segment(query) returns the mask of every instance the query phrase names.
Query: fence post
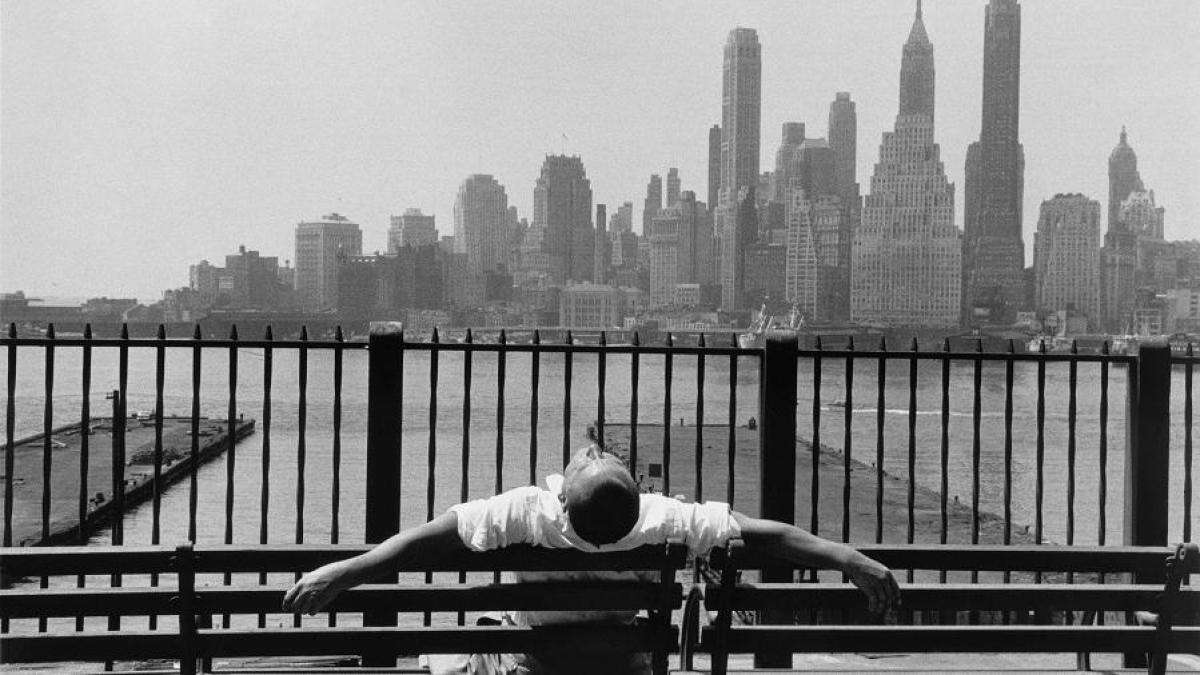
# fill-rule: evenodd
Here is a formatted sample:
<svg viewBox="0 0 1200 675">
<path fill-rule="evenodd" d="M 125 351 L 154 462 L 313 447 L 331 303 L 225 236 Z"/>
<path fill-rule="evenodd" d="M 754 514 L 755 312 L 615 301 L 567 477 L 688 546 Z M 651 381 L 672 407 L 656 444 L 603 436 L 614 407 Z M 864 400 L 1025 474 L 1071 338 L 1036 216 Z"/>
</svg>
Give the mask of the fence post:
<svg viewBox="0 0 1200 675">
<path fill-rule="evenodd" d="M 400 523 L 401 417 L 400 404 L 403 384 L 402 361 L 402 325 L 397 322 L 371 322 L 368 349 L 368 416 L 365 515 L 365 541 L 369 544 L 380 543 L 398 532 Z M 364 626 L 396 626 L 396 612 L 374 611 L 364 613 Z M 363 654 L 361 666 L 395 667 L 395 657 L 390 653 Z"/>
<path fill-rule="evenodd" d="M 1127 424 L 1127 449 L 1125 464 L 1125 486 L 1124 544 L 1140 546 L 1165 546 L 1167 542 L 1169 475 L 1170 374 L 1170 349 L 1165 339 L 1141 344 L 1135 361 L 1129 368 L 1126 420 Z"/>
<path fill-rule="evenodd" d="M 1167 546 L 1167 536 L 1169 488 L 1169 443 L 1171 366 L 1169 345 L 1164 339 L 1140 343 L 1137 355 L 1128 372 L 1126 414 L 1127 443 L 1124 489 L 1124 544 L 1138 546 Z M 1146 655 L 1142 653 L 1126 653 L 1123 660 L 1126 668 L 1146 667 Z M 1136 573 L 1136 583 L 1162 583 L 1162 570 Z"/>
<path fill-rule="evenodd" d="M 762 360 L 759 409 L 760 473 L 760 517 L 788 523 L 795 523 L 797 367 L 798 338 L 796 333 L 788 331 L 772 331 L 767 335 Z M 754 668 L 791 668 L 791 653 L 755 653 Z M 793 570 L 787 566 L 762 570 L 762 582 L 789 582 L 793 580 Z M 762 624 L 791 623 L 791 612 L 787 610 L 762 611 Z"/>
</svg>

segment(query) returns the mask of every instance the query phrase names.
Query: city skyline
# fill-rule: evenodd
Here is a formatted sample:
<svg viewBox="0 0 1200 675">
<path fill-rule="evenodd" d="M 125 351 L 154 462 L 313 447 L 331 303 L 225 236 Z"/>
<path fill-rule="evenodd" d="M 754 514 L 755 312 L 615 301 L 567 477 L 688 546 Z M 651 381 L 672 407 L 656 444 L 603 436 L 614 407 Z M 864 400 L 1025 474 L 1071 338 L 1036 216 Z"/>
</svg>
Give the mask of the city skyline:
<svg viewBox="0 0 1200 675">
<path fill-rule="evenodd" d="M 336 210 L 362 226 L 364 251 L 385 250 L 389 218 L 415 206 L 434 216 L 446 235 L 457 185 L 470 173 L 493 172 L 523 216 L 532 217 L 531 190 L 545 154 L 581 155 L 599 204 L 640 200 L 647 176 L 678 165 L 684 191 L 707 192 L 707 130 L 720 119 L 720 44 L 735 25 L 756 28 L 763 48 L 763 147 L 784 121 L 799 121 L 819 130 L 836 91 L 849 91 L 857 104 L 860 141 L 856 165 L 861 182 L 878 158 L 874 142 L 896 108 L 898 56 L 912 1 L 777 8 L 722 8 L 658 30 L 665 33 L 659 57 L 635 51 L 613 62 L 610 28 L 625 27 L 616 44 L 641 34 L 614 9 L 585 8 L 589 31 L 576 27 L 557 39 L 522 34 L 528 45 L 505 47 L 487 40 L 446 66 L 463 77 L 446 84 L 418 71 L 422 59 L 396 60 L 361 13 L 302 8 L 268 31 L 269 9 L 216 7 L 178 12 L 147 10 L 141 26 L 120 23 L 131 6 L 73 8 L 48 18 L 34 5 L 4 5 L 3 200 L 0 224 L 0 288 L 44 295 L 135 295 L 147 301 L 185 282 L 179 270 L 201 258 L 218 259 L 239 243 L 286 260 L 294 224 Z M 1105 161 L 1121 124 L 1126 125 L 1144 177 L 1166 209 L 1166 236 L 1173 240 L 1200 237 L 1198 188 L 1187 180 L 1197 174 L 1196 122 L 1194 93 L 1174 86 L 1170 77 L 1196 71 L 1197 57 L 1163 45 L 1182 44 L 1121 17 L 1148 4 L 1133 2 L 1099 11 L 1088 4 L 1023 4 L 1021 138 L 1028 154 L 1023 212 L 1027 261 L 1039 203 L 1059 192 L 1081 192 L 1096 200 L 1107 194 Z M 925 1 L 925 19 L 938 39 L 938 135 L 950 180 L 962 191 L 965 148 L 979 136 L 983 3 Z M 300 76 L 283 37 L 316 31 L 316 19 L 332 12 L 331 40 L 366 39 L 346 55 L 331 55 Z M 429 85 L 424 98 L 435 111 L 465 105 L 467 112 L 438 125 L 402 125 L 383 104 L 403 83 Z M 413 24 L 430 28 L 417 42 L 429 47 L 439 38 L 473 36 L 488 14 L 463 18 L 450 9 L 410 6 Z M 519 94 L 547 104 L 549 121 L 530 131 L 509 125 L 529 108 L 509 112 L 500 105 Z M 1143 22 L 1182 37 L 1200 34 L 1200 20 L 1176 4 L 1155 3 L 1155 11 L 1179 16 L 1181 21 Z M 332 93 L 317 86 L 355 67 L 393 83 L 381 93 L 343 83 Z M 651 70 L 657 95 L 642 99 L 642 110 L 628 110 L 617 93 Z M 249 65 L 243 73 L 215 72 L 228 58 L 204 45 L 220 36 Z M 468 67 L 491 56 L 511 59 L 493 73 L 491 94 Z M 277 112 L 281 131 L 256 136 L 246 115 Z M 41 278 L 49 258 L 78 271 L 76 278 L 54 282 Z M 521 66 L 547 68 L 531 86 L 502 75 Z M 269 94 L 313 109 L 277 110 L 263 98 Z M 564 66 L 545 57 L 556 49 L 574 49 L 575 59 Z M 684 112 L 670 103 L 682 87 L 697 104 Z M 579 80 L 560 86 L 552 77 L 573 64 Z M 193 24 L 206 28 L 179 44 L 171 40 Z M 548 27 L 569 20 L 557 9 L 543 17 Z M 1063 34 L 1064 16 L 1088 39 Z M 56 73 L 54 92 L 37 88 Z M 855 59 L 837 57 L 838 49 L 856 49 Z M 762 151 L 759 169 L 770 169 L 771 157 Z M 91 42 L 76 43 L 86 23 Z M 493 123 L 467 125 L 482 114 Z M 1137 60 L 1121 45 L 1137 45 Z M 398 135 L 415 142 L 398 147 Z"/>
</svg>

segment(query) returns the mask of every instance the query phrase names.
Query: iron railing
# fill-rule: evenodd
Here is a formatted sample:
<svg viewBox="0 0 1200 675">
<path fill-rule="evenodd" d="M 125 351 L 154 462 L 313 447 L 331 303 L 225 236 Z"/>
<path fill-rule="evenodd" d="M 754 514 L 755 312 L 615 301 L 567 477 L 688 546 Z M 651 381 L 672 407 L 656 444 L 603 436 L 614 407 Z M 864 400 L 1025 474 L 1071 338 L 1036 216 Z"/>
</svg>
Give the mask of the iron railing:
<svg viewBox="0 0 1200 675">
<path fill-rule="evenodd" d="M 1144 346 L 1137 356 L 1100 353 L 1021 353 L 1010 343 L 1005 352 L 920 349 L 915 341 L 898 350 L 887 345 L 800 348 L 795 341 L 771 342 L 764 348 L 745 349 L 701 335 L 694 344 L 680 344 L 668 333 L 663 344 L 611 344 L 601 332 L 594 344 L 578 344 L 569 331 L 548 342 L 536 331 L 517 343 L 503 330 L 485 342 L 468 330 L 459 341 L 445 340 L 437 330 L 421 341 L 409 340 L 395 327 L 374 332 L 368 342 L 343 340 L 340 330 L 330 339 L 274 339 L 269 326 L 261 339 L 247 339 L 232 329 L 228 339 L 190 338 L 131 338 L 125 329 L 119 337 L 69 336 L 19 337 L 13 325 L 0 343 L 7 351 L 3 545 L 14 545 L 13 498 L 18 398 L 36 398 L 33 385 L 18 393 L 19 353 L 42 351 L 42 478 L 40 542 L 86 544 L 91 530 L 82 526 L 56 537 L 52 529 L 52 473 L 68 469 L 55 459 L 57 355 L 79 351 L 79 428 L 91 429 L 95 354 L 117 352 L 111 418 L 127 419 L 129 400 L 153 386 L 153 476 L 149 481 L 150 543 L 200 539 L 202 409 L 216 398 L 206 357 L 216 353 L 224 371 L 224 434 L 235 439 L 246 400 L 240 394 L 239 354 L 261 352 L 262 381 L 249 404 L 261 412 L 258 504 L 237 501 L 237 485 L 254 479 L 239 467 L 236 442 L 226 445 L 220 541 L 232 545 L 239 524 L 257 524 L 257 544 L 281 543 L 271 524 L 280 515 L 271 487 L 289 483 L 294 496 L 292 544 L 312 541 L 318 530 L 307 500 L 319 492 L 328 495 L 328 542 L 357 538 L 341 519 L 347 504 L 362 498 L 365 542 L 378 542 L 407 522 L 431 517 L 451 496 L 462 500 L 512 488 L 513 438 L 527 435 L 528 483 L 537 483 L 538 472 L 567 461 L 584 425 L 595 421 L 600 430 L 628 424 L 627 458 L 667 495 L 683 490 L 691 500 L 722 498 L 736 507 L 795 522 L 805 501 L 811 531 L 846 540 L 885 542 L 887 467 L 899 464 L 906 479 L 904 543 L 918 541 L 919 493 L 928 485 L 938 497 L 937 544 L 950 542 L 952 529 L 952 401 L 962 393 L 963 367 L 970 372 L 969 542 L 980 543 L 987 516 L 981 479 L 1002 484 L 1002 544 L 1011 544 L 1019 527 L 1013 475 L 1021 451 L 1013 407 L 1024 397 L 1034 398 L 1032 541 L 1047 540 L 1047 463 L 1059 454 L 1066 467 L 1064 543 L 1079 544 L 1080 447 L 1081 423 L 1095 426 L 1095 542 L 1113 543 L 1110 437 L 1114 371 L 1122 370 L 1126 386 L 1119 414 L 1127 426 L 1127 442 L 1116 445 L 1125 457 L 1122 510 L 1129 513 L 1122 539 L 1136 545 L 1167 544 L 1168 518 L 1177 518 L 1184 541 L 1192 539 L 1192 370 L 1198 359 L 1190 346 L 1174 355 L 1166 346 Z M 189 403 L 190 436 L 186 530 L 164 532 L 161 514 L 165 490 L 163 429 L 167 396 Z M 330 424 L 319 436 L 324 467 L 310 465 L 310 357 L 332 360 L 331 394 L 319 403 Z M 295 359 L 295 389 L 287 394 L 286 437 L 295 441 L 292 481 L 278 471 L 276 355 Z M 124 544 L 126 426 L 112 423 L 112 467 L 111 542 Z M 989 442 L 983 422 L 994 397 L 986 394 L 997 366 L 1003 369 L 1000 477 L 992 477 L 983 449 Z M 821 518 L 823 467 L 840 416 L 840 518 Z M 458 412 L 458 491 L 439 490 L 447 450 L 438 440 L 447 413 Z M 855 473 L 874 473 L 872 537 L 855 537 Z M 1062 390 L 1049 368 L 1066 368 L 1066 435 L 1056 441 L 1047 434 L 1047 398 Z M 89 433 L 80 438 L 76 522 L 92 518 Z M 424 503 L 407 507 L 405 462 L 421 456 L 414 443 L 424 433 Z M 343 450 L 345 415 L 362 411 L 344 406 L 345 393 L 359 397 L 366 388 L 366 433 Z M 494 439 L 487 439 L 495 474 L 484 486 L 478 477 L 478 422 L 494 418 Z M 1096 417 L 1081 418 L 1078 395 L 1081 367 L 1095 375 Z M 153 353 L 153 382 L 130 384 L 130 352 Z M 936 417 L 936 482 L 920 466 L 929 452 L 922 416 Z M 747 409 L 760 420 L 754 456 L 738 445 Z M 190 367 L 186 397 L 167 385 L 169 355 L 178 355 L 176 370 Z M 349 457 L 365 466 L 363 494 L 349 492 L 343 474 Z M 345 375 L 345 354 L 365 351 L 367 377 Z M 686 448 L 674 422 L 685 409 L 693 414 L 694 441 Z M 1168 446 L 1171 423 L 1183 430 L 1182 457 Z M 1182 412 L 1172 392 L 1172 367 L 1183 375 Z M 1175 495 L 1167 470 L 1182 464 L 1181 495 Z M 797 439 L 810 447 L 809 467 L 797 466 Z M 874 417 L 873 444 L 855 417 Z M 888 415 L 903 417 L 904 431 L 888 432 Z M 840 385 L 842 401 L 828 402 L 825 393 Z M 749 462 L 758 464 L 757 477 L 736 470 Z M 724 437 L 723 458 L 706 441 Z M 680 399 L 677 379 L 695 375 Z M 446 381 L 442 360 L 462 376 Z M 472 406 L 492 396 L 493 411 Z M 1019 383 L 1032 366 L 1034 385 Z M 812 399 L 803 411 L 798 392 Z M 627 399 L 614 399 L 614 382 Z M 875 409 L 855 406 L 865 398 Z M 902 441 L 901 457 L 890 445 Z M 546 433 L 556 436 L 547 452 Z M 901 412 L 886 408 L 900 400 Z"/>
</svg>

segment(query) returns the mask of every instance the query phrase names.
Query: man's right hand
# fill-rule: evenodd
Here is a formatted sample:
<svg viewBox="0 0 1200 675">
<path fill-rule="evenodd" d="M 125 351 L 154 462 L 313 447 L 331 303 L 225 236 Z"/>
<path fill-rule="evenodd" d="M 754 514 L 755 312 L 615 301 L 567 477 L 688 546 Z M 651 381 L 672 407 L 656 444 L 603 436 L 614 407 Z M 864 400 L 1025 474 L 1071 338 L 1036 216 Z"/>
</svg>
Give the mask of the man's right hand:
<svg viewBox="0 0 1200 675">
<path fill-rule="evenodd" d="M 882 564 L 856 551 L 845 565 L 843 570 L 849 577 L 852 583 L 868 597 L 868 608 L 872 613 L 880 614 L 900 605 L 900 590 L 891 570 Z"/>
<path fill-rule="evenodd" d="M 342 591 L 350 586 L 344 582 L 345 572 L 341 562 L 335 562 L 316 569 L 303 576 L 285 595 L 282 605 L 282 611 L 313 615 L 326 606 Z"/>
</svg>

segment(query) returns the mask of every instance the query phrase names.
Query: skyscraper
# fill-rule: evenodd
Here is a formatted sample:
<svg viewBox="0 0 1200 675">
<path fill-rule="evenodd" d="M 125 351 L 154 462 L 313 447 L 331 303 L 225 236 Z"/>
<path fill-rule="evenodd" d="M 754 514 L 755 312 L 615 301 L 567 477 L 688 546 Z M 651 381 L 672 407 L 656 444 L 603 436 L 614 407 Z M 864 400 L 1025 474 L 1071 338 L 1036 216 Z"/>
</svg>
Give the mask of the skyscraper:
<svg viewBox="0 0 1200 675">
<path fill-rule="evenodd" d="M 1101 229 L 1099 203 L 1080 194 L 1059 194 L 1042 203 L 1034 243 L 1035 301 L 1037 311 L 1044 315 L 1064 310 L 1086 316 L 1092 327 L 1099 323 L 1100 290 L 1099 285 Z"/>
<path fill-rule="evenodd" d="M 419 208 L 409 208 L 400 216 L 392 216 L 388 234 L 388 253 L 395 253 L 406 245 L 416 247 L 436 244 L 438 240 L 436 227 L 435 216 L 423 214 Z"/>
<path fill-rule="evenodd" d="M 610 229 L 612 236 L 624 232 L 632 232 L 632 202 L 623 202 L 617 209 L 610 219 Z"/>
<path fill-rule="evenodd" d="M 745 247 L 755 240 L 757 226 L 755 195 L 760 169 L 761 81 L 761 47 L 755 30 L 739 27 L 730 32 L 724 50 L 719 203 L 716 218 L 721 240 L 720 283 L 722 287 L 721 306 L 728 310 L 738 310 L 743 304 L 742 293 L 745 268 Z"/>
<path fill-rule="evenodd" d="M 721 156 L 721 130 L 720 125 L 714 125 L 709 129 L 708 160 L 708 189 L 707 194 L 708 198 L 707 205 L 710 210 L 716 209 L 719 199 Z"/>
<path fill-rule="evenodd" d="M 1119 224 L 1119 213 L 1123 202 L 1132 192 L 1144 190 L 1144 186 L 1137 165 L 1137 157 L 1135 152 L 1128 143 L 1126 128 L 1122 127 L 1119 138 L 1119 143 L 1112 151 L 1108 162 L 1109 184 L 1108 209 L 1108 228 L 1111 229 Z"/>
<path fill-rule="evenodd" d="M 302 222 L 297 225 L 295 234 L 296 266 L 295 279 L 297 295 L 302 308 L 307 311 L 322 311 L 336 308 L 338 301 L 339 257 L 362 255 L 362 236 L 359 226 L 340 214 L 332 213 L 316 221 Z"/>
<path fill-rule="evenodd" d="M 642 236 L 650 236 L 650 229 L 652 224 L 652 220 L 663 207 L 663 189 L 661 176 L 658 174 L 652 174 L 647 185 L 647 193 L 644 202 L 642 225 Z"/>
<path fill-rule="evenodd" d="M 1024 266 L 1024 247 L 1022 235 L 1022 212 L 1024 161 L 1023 148 L 1019 141 L 1019 109 L 1021 12 L 1017 0 L 990 0 L 985 10 L 982 118 L 980 139 L 969 146 L 965 168 L 963 318 L 967 323 L 983 320 L 1011 322 L 1022 302 L 1021 282 Z"/>
<path fill-rule="evenodd" d="M 553 283 L 563 284 L 570 280 L 581 281 L 590 280 L 594 271 L 593 257 L 595 245 L 592 223 L 592 191 L 581 159 L 577 156 L 547 155 L 534 190 L 534 227 L 544 227 L 543 251 L 549 255 L 550 278 Z"/>
<path fill-rule="evenodd" d="M 919 2 L 915 19 L 902 53 L 900 107 L 893 132 L 884 132 L 878 160 L 852 246 L 851 281 L 851 321 L 905 326 L 950 327 L 958 325 L 961 297 L 961 234 L 954 222 L 954 188 L 945 175 L 938 145 L 934 141 L 933 88 L 933 48 L 927 36 Z"/>
<path fill-rule="evenodd" d="M 666 200 L 666 206 L 675 206 L 680 198 L 680 193 L 681 185 L 678 168 L 672 167 L 668 170 Z"/>
<path fill-rule="evenodd" d="M 611 255 L 612 247 L 609 239 L 606 225 L 607 221 L 606 204 L 597 204 L 595 211 L 595 240 L 594 263 L 593 281 L 598 284 L 605 284 L 611 264 Z"/>
<path fill-rule="evenodd" d="M 509 218 L 506 190 L 491 175 L 474 174 L 467 177 L 460 186 L 454 206 L 454 247 L 456 253 L 466 254 L 468 271 L 482 275 L 487 272 L 503 271 L 507 270 L 509 259 Z"/>
<path fill-rule="evenodd" d="M 844 208 L 853 207 L 856 212 L 859 199 L 859 187 L 857 182 L 856 165 L 857 128 L 856 104 L 852 101 L 849 92 L 838 92 L 830 107 L 828 119 L 828 143 L 834 155 L 836 190 Z"/>
<path fill-rule="evenodd" d="M 782 139 L 780 145 L 775 154 L 775 167 L 771 177 L 770 200 L 782 204 L 786 204 L 789 185 L 790 171 L 795 153 L 805 139 L 805 124 L 798 122 L 784 122 L 782 129 Z"/>
</svg>

